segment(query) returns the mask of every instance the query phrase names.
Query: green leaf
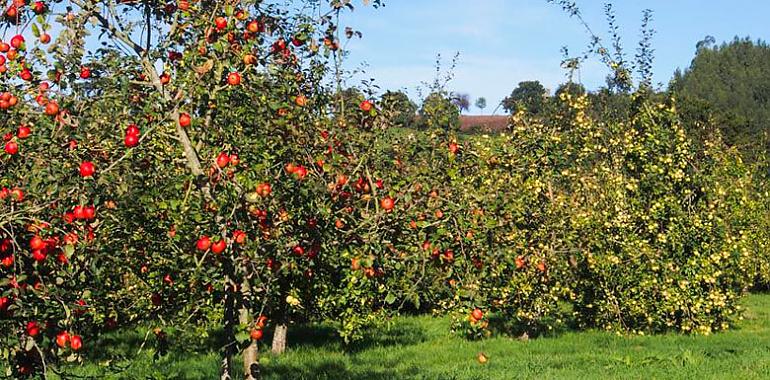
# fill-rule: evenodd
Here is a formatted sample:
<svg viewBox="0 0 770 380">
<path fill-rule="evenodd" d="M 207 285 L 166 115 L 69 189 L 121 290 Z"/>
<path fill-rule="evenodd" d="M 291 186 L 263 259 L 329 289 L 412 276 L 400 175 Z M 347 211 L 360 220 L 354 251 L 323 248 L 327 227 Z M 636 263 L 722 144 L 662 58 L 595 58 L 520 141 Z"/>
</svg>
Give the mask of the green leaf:
<svg viewBox="0 0 770 380">
<path fill-rule="evenodd" d="M 75 249 L 73 245 L 69 244 L 64 247 L 64 252 L 66 256 L 68 259 L 71 258 L 75 251 Z"/>
<path fill-rule="evenodd" d="M 33 339 L 29 337 L 27 337 L 26 341 L 25 339 L 24 349 L 27 351 L 31 351 L 34 347 L 35 343 Z"/>
<path fill-rule="evenodd" d="M 242 341 L 240 342 L 246 341 L 250 339 L 250 335 L 249 332 L 244 331 L 240 331 L 235 334 L 236 341 Z"/>
</svg>

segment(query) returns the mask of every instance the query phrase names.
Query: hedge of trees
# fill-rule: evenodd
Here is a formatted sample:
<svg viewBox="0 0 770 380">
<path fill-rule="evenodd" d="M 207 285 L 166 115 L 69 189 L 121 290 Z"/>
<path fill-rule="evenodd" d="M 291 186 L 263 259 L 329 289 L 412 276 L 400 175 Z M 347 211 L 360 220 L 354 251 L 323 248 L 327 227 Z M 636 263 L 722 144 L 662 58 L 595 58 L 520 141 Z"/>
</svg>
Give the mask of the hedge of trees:
<svg viewBox="0 0 770 380">
<path fill-rule="evenodd" d="M 758 182 L 736 153 L 722 142 L 717 131 L 693 145 L 681 123 L 675 100 L 658 101 L 640 90 L 621 117 L 594 117 L 587 95 L 560 92 L 558 110 L 546 120 L 520 111 L 512 116 L 513 131 L 496 137 L 465 138 L 453 131 L 454 120 L 443 111 L 453 105 L 439 92 L 421 108 L 426 131 L 400 130 L 384 105 L 352 91 L 343 97 L 331 80 L 341 44 L 355 32 L 341 33 L 334 19 L 353 4 L 333 0 L 308 13 L 261 2 L 180 1 L 175 4 L 72 0 L 71 5 L 13 2 L 4 22 L 18 32 L 2 43 L 0 126 L 4 147 L 0 160 L 0 353 L 8 376 L 23 377 L 68 372 L 66 363 L 83 360 L 105 330 L 150 324 L 162 340 L 164 326 L 192 325 L 223 330 L 222 379 L 242 371 L 247 379 L 259 377 L 257 354 L 266 329 L 274 330 L 273 351 L 285 349 L 286 330 L 294 323 L 334 320 L 344 340 L 359 339 L 363 328 L 404 310 L 454 313 L 455 328 L 477 338 L 491 334 L 490 315 L 497 315 L 507 329 L 535 335 L 565 322 L 560 305 L 568 304 L 580 326 L 641 333 L 673 330 L 705 334 L 724 329 L 740 314 L 738 299 L 768 268 L 762 224 L 767 203 L 757 194 Z M 235 354 L 244 357 L 241 371 L 232 366 Z"/>
</svg>

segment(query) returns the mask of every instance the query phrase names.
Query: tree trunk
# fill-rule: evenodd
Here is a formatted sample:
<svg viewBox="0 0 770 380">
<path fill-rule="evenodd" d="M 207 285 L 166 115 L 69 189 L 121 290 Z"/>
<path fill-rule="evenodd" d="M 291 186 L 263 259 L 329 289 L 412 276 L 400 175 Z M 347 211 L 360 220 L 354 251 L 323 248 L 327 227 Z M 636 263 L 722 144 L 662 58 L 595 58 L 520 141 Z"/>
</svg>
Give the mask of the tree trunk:
<svg viewBox="0 0 770 380">
<path fill-rule="evenodd" d="M 258 347 L 256 341 L 252 341 L 246 348 L 243 353 L 244 375 L 244 380 L 257 380 L 261 378 L 261 375 L 258 358 Z"/>
<path fill-rule="evenodd" d="M 261 378 L 261 376 L 258 359 L 258 349 L 257 342 L 252 339 L 244 350 L 242 355 L 243 359 L 244 379 L 247 380 L 256 380 Z M 241 288 L 242 294 L 242 300 L 239 312 L 239 321 L 242 326 L 248 326 L 252 324 L 248 301 L 250 292 L 250 286 L 247 280 L 243 280 Z"/>
<path fill-rule="evenodd" d="M 226 356 L 225 355 L 222 359 L 221 368 L 221 373 L 220 380 L 230 380 L 232 379 L 231 372 L 231 358 Z"/>
<path fill-rule="evenodd" d="M 222 352 L 221 373 L 220 380 L 232 380 L 232 357 L 237 344 L 234 332 L 234 310 L 235 306 L 234 297 L 234 293 L 228 289 L 225 295 L 224 316 L 224 331 L 225 345 Z"/>
<path fill-rule="evenodd" d="M 224 346 L 222 351 L 221 375 L 220 380 L 228 380 L 232 379 L 234 373 L 232 363 L 232 359 L 238 350 L 238 343 L 235 334 L 235 329 L 238 322 L 239 315 L 236 315 L 238 304 L 236 298 L 238 294 L 234 288 L 234 283 L 232 279 L 234 276 L 234 271 L 231 263 L 224 261 L 225 283 L 225 293 L 223 317 L 223 324 Z"/>
<path fill-rule="evenodd" d="M 287 340 L 287 335 L 288 327 L 285 322 L 276 326 L 273 338 L 272 345 L 272 352 L 278 355 L 283 354 L 286 348 Z"/>
</svg>

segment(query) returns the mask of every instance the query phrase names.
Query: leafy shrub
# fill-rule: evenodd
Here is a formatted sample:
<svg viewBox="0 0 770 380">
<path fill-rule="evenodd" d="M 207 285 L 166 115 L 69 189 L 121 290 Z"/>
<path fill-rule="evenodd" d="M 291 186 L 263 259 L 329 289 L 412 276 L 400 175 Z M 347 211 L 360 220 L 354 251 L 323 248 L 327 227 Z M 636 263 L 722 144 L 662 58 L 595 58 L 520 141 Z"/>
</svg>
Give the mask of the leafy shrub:
<svg viewBox="0 0 770 380">
<path fill-rule="evenodd" d="M 414 124 L 418 108 L 416 104 L 410 100 L 404 92 L 398 91 L 386 91 L 381 97 L 380 106 L 385 118 L 394 126 L 401 127 L 410 127 Z"/>
<path fill-rule="evenodd" d="M 447 131 L 456 131 L 460 125 L 460 110 L 451 100 L 448 94 L 441 92 L 433 92 L 425 98 L 419 112 L 419 124 L 425 129 L 441 128 Z"/>
</svg>

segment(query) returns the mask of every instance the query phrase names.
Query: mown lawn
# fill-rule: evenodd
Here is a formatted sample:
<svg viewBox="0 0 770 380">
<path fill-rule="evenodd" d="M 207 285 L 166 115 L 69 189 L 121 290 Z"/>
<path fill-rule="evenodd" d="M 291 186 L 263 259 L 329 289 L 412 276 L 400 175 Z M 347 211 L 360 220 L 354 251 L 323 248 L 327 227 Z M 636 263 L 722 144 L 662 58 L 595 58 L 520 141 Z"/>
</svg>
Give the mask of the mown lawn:
<svg viewBox="0 0 770 380">
<path fill-rule="evenodd" d="M 391 327 L 369 332 L 371 337 L 351 347 L 344 346 L 328 327 L 296 327 L 290 335 L 290 350 L 282 357 L 262 355 L 263 373 L 265 379 L 475 379 L 664 379 L 770 379 L 770 295 L 751 295 L 744 301 L 747 312 L 735 330 L 706 337 L 673 334 L 639 337 L 623 337 L 603 332 L 567 332 L 551 337 L 521 341 L 506 336 L 479 341 L 468 341 L 452 335 L 448 330 L 449 320 L 427 316 L 398 318 Z M 197 344 L 190 346 L 186 353 L 182 342 L 172 342 L 170 353 L 153 361 L 153 350 L 144 350 L 131 366 L 113 360 L 115 366 L 125 366 L 121 372 L 105 375 L 104 367 L 90 366 L 76 369 L 77 374 L 110 379 L 216 379 L 219 359 L 215 349 L 195 350 Z M 95 354 L 103 360 L 113 355 L 136 355 L 136 347 L 144 338 L 143 334 L 136 332 L 105 338 Z M 477 354 L 483 351 L 490 358 L 487 364 L 479 364 Z"/>
</svg>

